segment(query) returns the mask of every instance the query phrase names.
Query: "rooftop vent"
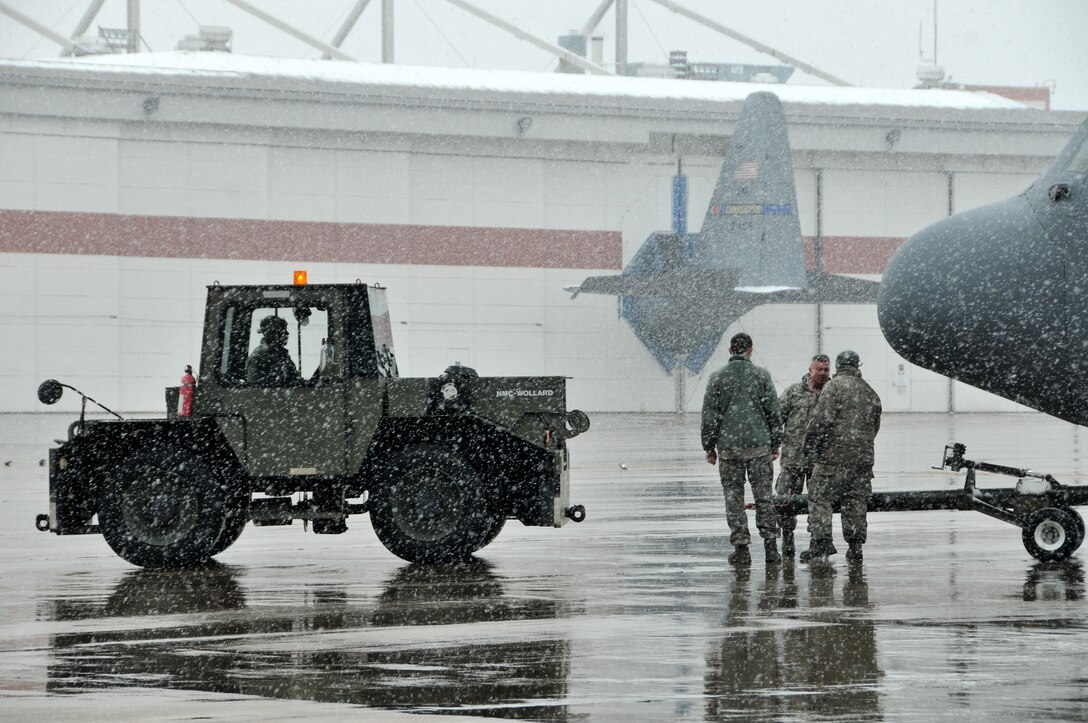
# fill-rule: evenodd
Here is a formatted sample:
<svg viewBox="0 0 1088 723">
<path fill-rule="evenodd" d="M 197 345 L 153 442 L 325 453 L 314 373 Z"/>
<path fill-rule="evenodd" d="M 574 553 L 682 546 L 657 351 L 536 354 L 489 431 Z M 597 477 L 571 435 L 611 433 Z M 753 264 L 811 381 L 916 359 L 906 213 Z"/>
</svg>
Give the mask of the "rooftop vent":
<svg viewBox="0 0 1088 723">
<path fill-rule="evenodd" d="M 945 78 L 945 71 L 943 66 L 935 65 L 922 65 L 917 68 L 917 76 L 923 87 L 932 87 L 938 85 Z"/>
<path fill-rule="evenodd" d="M 198 35 L 188 35 L 177 43 L 176 49 L 184 51 L 200 51 L 231 52 L 232 30 L 225 26 L 200 26 Z"/>
<path fill-rule="evenodd" d="M 77 56 L 128 53 L 136 51 L 137 36 L 135 32 L 127 29 L 109 28 L 99 27 L 97 36 L 85 35 L 73 39 L 74 45 L 73 54 Z"/>
</svg>

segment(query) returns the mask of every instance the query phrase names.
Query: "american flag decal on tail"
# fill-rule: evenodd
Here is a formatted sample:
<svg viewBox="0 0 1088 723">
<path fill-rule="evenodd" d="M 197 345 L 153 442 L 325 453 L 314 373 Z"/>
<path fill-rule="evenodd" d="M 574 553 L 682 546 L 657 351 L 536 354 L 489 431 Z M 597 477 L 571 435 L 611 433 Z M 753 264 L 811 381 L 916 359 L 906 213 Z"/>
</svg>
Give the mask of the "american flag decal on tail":
<svg viewBox="0 0 1088 723">
<path fill-rule="evenodd" d="M 733 175 L 734 180 L 756 180 L 758 177 L 758 163 L 755 161 L 744 161 L 739 164 Z"/>
</svg>

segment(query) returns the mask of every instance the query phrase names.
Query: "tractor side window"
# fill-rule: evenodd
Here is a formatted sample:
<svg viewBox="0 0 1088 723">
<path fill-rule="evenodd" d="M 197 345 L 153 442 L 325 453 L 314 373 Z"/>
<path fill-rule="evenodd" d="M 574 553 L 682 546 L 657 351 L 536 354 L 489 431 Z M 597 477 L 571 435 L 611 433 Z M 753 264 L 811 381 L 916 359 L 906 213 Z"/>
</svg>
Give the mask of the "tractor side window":
<svg viewBox="0 0 1088 723">
<path fill-rule="evenodd" d="M 388 305 L 383 288 L 361 286 L 353 289 L 349 296 L 348 337 L 351 375 L 362 377 L 397 377 L 399 373 L 392 343 L 392 329 Z"/>
<path fill-rule="evenodd" d="M 393 346 L 392 327 L 390 314 L 384 290 L 376 289 L 370 293 L 370 308 L 378 375 L 382 377 L 395 378 L 399 376 L 399 372 Z"/>
<path fill-rule="evenodd" d="M 228 386 L 244 384 L 245 380 L 245 367 L 248 350 L 247 344 L 249 336 L 249 317 L 248 310 L 243 307 L 231 306 L 226 309 L 223 319 L 221 347 L 222 354 L 218 368 L 218 374 L 220 382 Z"/>
</svg>

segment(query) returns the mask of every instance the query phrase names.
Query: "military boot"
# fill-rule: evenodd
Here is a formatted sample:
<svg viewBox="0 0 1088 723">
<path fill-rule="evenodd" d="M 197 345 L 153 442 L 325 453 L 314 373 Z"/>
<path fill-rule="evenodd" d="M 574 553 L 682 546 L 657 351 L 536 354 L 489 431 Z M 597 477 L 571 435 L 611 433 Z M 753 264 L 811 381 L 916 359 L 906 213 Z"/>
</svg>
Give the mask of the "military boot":
<svg viewBox="0 0 1088 723">
<path fill-rule="evenodd" d="M 782 555 L 792 558 L 796 553 L 794 538 L 794 534 L 792 530 L 783 530 L 783 538 L 781 551 Z"/>
<path fill-rule="evenodd" d="M 852 562 L 861 561 L 863 557 L 862 547 L 863 543 L 859 542 L 849 542 L 849 549 L 845 556 L 847 560 Z"/>
<path fill-rule="evenodd" d="M 811 540 L 810 545 L 808 550 L 801 552 L 799 559 L 802 562 L 827 562 L 829 557 L 837 552 L 830 540 Z"/>
<path fill-rule="evenodd" d="M 778 551 L 777 540 L 776 538 L 768 538 L 764 540 L 765 552 L 765 559 L 767 564 L 776 564 L 782 562 L 782 557 Z"/>
<path fill-rule="evenodd" d="M 729 555 L 727 559 L 729 563 L 739 565 L 749 565 L 751 562 L 751 558 L 748 545 L 736 545 L 733 552 Z"/>
</svg>

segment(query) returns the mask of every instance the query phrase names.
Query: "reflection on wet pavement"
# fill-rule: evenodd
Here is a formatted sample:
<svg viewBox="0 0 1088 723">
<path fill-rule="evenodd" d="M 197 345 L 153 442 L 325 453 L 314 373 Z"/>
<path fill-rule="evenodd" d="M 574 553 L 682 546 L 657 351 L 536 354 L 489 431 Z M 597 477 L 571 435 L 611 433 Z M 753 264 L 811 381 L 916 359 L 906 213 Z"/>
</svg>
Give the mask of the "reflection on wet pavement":
<svg viewBox="0 0 1088 723">
<path fill-rule="evenodd" d="M 301 528 L 249 528 L 217 564 L 186 571 L 139 570 L 114 557 L 100 537 L 53 537 L 33 530 L 33 516 L 46 508 L 45 472 L 31 463 L 0 468 L 0 542 L 5 550 L 0 590 L 0 705 L 15 717 L 75 717 L 90 700 L 103 715 L 137 707 L 141 718 L 239 717 L 239 701 L 256 718 L 420 714 L 568 720 L 674 719 L 687 720 L 879 720 L 889 718 L 1082 719 L 1088 716 L 1088 665 L 1081 654 L 1087 619 L 1084 569 L 1078 557 L 1063 564 L 1037 564 L 1023 549 L 1018 528 L 967 512 L 887 513 L 872 516 L 864 564 L 848 565 L 839 554 L 828 565 L 765 565 L 758 550 L 750 568 L 734 568 L 724 562 L 728 547 L 720 485 L 699 454 L 696 418 L 596 414 L 593 430 L 573 443 L 572 502 L 587 505 L 588 521 L 556 530 L 510 526 L 472 562 L 450 567 L 409 565 L 385 553 L 362 517 L 342 536 L 314 536 Z M 1066 483 L 1088 481 L 1077 430 L 1037 415 L 889 416 L 878 440 L 877 489 L 948 488 L 962 484 L 961 477 L 929 469 L 946 441 L 965 441 L 972 457 L 1049 471 Z M 0 420 L 0 452 L 5 459 L 31 459 L 68 421 L 42 416 Z M 807 544 L 802 517 L 798 546 Z"/>
<path fill-rule="evenodd" d="M 809 571 L 807 597 L 798 593 L 794 565 L 786 562 L 781 575 L 770 573 L 762 584 L 753 589 L 750 571 L 738 570 L 731 588 L 728 610 L 722 622 L 723 637 L 711 644 L 706 657 L 706 720 L 721 720 L 739 717 L 760 717 L 769 719 L 816 717 L 838 720 L 846 718 L 880 720 L 882 716 L 879 695 L 880 670 L 878 665 L 875 626 L 863 613 L 868 606 L 868 589 L 862 565 L 850 565 L 836 601 L 836 568 L 830 565 L 820 565 Z M 796 626 L 762 626 L 758 618 L 783 609 L 797 610 Z"/>
<path fill-rule="evenodd" d="M 485 560 L 446 567 L 407 565 L 389 578 L 377 599 L 360 605 L 341 586 L 316 587 L 307 593 L 305 604 L 287 609 L 248 609 L 243 584 L 244 568 L 220 564 L 184 571 L 129 570 L 102 604 L 57 599 L 43 617 L 68 621 L 125 619 L 87 631 L 52 635 L 47 692 L 70 693 L 84 689 L 155 685 L 168 688 L 354 704 L 380 708 L 423 710 L 448 707 L 487 708 L 520 702 L 519 715 L 532 718 L 553 717 L 523 701 L 562 699 L 570 661 L 567 641 L 554 638 L 486 644 L 439 635 L 443 645 L 369 644 L 369 630 L 405 626 L 466 626 L 514 621 L 555 619 L 556 603 L 543 599 L 516 600 L 505 598 L 502 583 Z M 130 622 L 143 616 L 162 616 L 169 620 L 133 627 Z M 401 636 L 405 640 L 428 640 L 428 633 Z"/>
</svg>

